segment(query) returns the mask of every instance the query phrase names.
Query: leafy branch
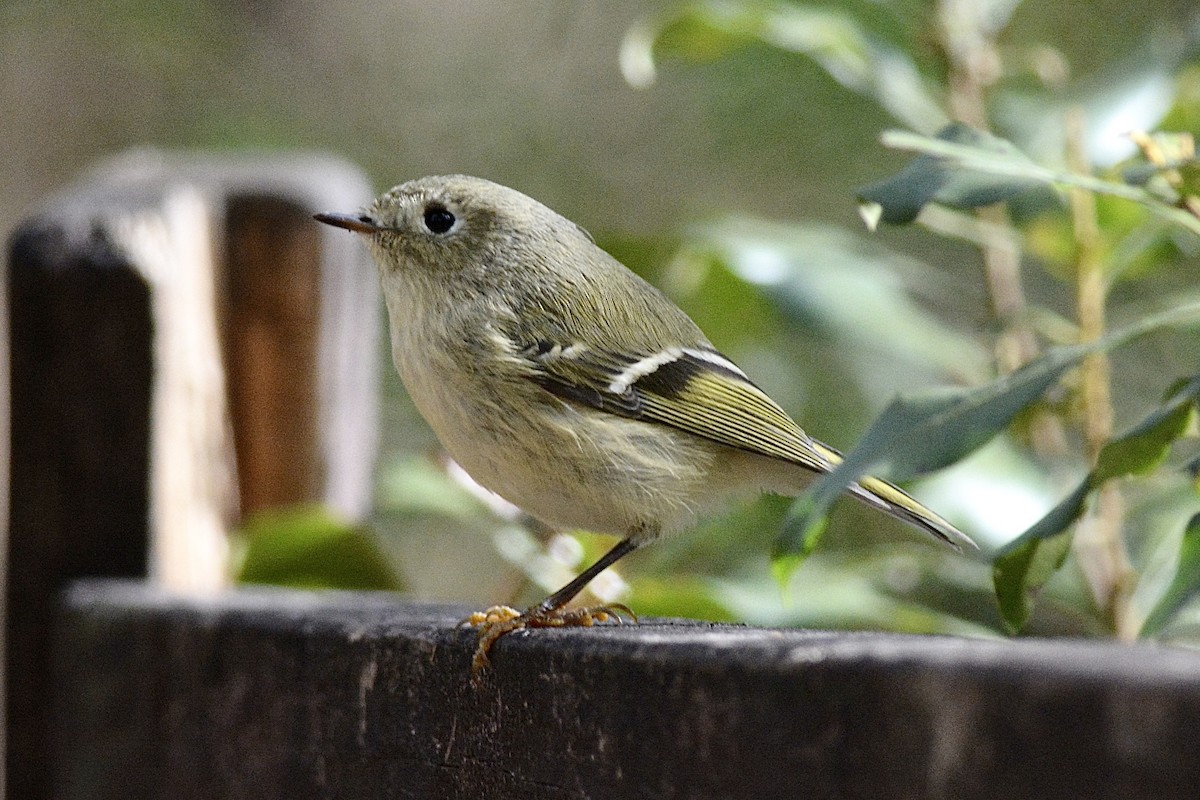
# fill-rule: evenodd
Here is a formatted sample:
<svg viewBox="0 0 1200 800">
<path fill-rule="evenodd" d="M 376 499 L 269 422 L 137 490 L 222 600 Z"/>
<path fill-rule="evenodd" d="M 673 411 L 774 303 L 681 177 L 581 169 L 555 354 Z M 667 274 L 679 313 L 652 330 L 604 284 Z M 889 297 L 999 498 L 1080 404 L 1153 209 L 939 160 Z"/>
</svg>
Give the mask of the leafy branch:
<svg viewBox="0 0 1200 800">
<path fill-rule="evenodd" d="M 1032 162 L 1009 143 L 990 137 L 994 141 L 1003 142 L 1003 147 L 979 147 L 982 136 L 970 142 L 961 142 L 899 130 L 888 130 L 881 135 L 881 143 L 890 148 L 921 154 L 935 160 L 940 171 L 947 173 L 957 168 L 956 181 L 970 183 L 979 193 L 978 198 L 953 184 L 941 194 L 931 193 L 926 200 L 961 208 L 987 204 L 981 200 L 988 197 L 1006 198 L 1023 193 L 1036 185 L 1074 187 L 1138 203 L 1157 215 L 1195 234 L 1200 235 L 1200 219 L 1188 211 L 1166 203 L 1161 196 L 1143 187 L 1045 167 Z M 883 205 L 863 195 L 869 210 L 862 212 L 872 226 L 871 216 L 877 221 L 885 212 Z M 890 218 L 883 216 L 884 221 L 906 221 L 899 217 Z M 911 200 L 899 207 L 908 210 Z M 871 204 L 879 206 L 877 213 Z"/>
<path fill-rule="evenodd" d="M 763 0 L 704 0 L 684 4 L 634 27 L 623 46 L 622 65 L 630 84 L 643 86 L 656 79 L 656 62 L 671 57 L 686 61 L 713 61 L 744 45 L 764 45 L 808 59 L 850 91 L 872 99 L 913 131 L 891 130 L 882 133 L 883 146 L 915 154 L 904 170 L 859 189 L 859 210 L 869 229 L 918 221 L 978 246 L 994 332 L 992 383 L 896 400 L 883 411 L 838 469 L 821 479 L 793 506 L 775 548 L 777 576 L 789 574 L 819 542 L 829 505 L 857 476 L 879 470 L 900 481 L 955 463 L 1004 431 L 1022 433 L 1039 464 L 1067 461 L 1073 442 L 1088 474 L 1047 514 L 997 553 L 993 576 L 999 611 L 1009 630 L 1019 630 L 1029 617 L 1034 597 L 1073 552 L 1091 588 L 1099 625 L 1124 638 L 1158 633 L 1200 588 L 1200 514 L 1183 530 L 1175 577 L 1144 624 L 1135 618 L 1129 599 L 1143 579 L 1127 555 L 1147 536 L 1126 515 L 1121 492 L 1126 481 L 1176 480 L 1180 469 L 1164 462 L 1176 444 L 1194 432 L 1199 376 L 1190 374 L 1126 433 L 1113 437 L 1113 370 L 1106 353 L 1151 330 L 1195 328 L 1200 306 L 1189 302 L 1108 333 L 1112 287 L 1200 250 L 1200 167 L 1190 133 L 1130 134 L 1140 155 L 1120 170 L 1096 171 L 1084 147 L 1087 95 L 1077 90 L 1063 103 L 1070 67 L 1052 47 L 997 43 L 1017 3 L 979 4 L 942 0 L 931 5 L 923 30 L 885 10 L 869 13 Z M 1029 104 L 1032 95 L 1040 102 L 1023 132 L 1057 123 L 1064 152 L 1032 154 L 995 132 L 997 99 Z M 1074 320 L 1027 302 L 1021 270 L 1031 254 L 1072 290 Z M 1159 75 L 1200 75 L 1182 47 L 1162 55 Z M 1194 93 L 1181 88 L 1176 130 L 1188 130 L 1200 112 Z M 741 246 L 759 261 L 780 236 Z M 943 62 L 933 71 L 921 62 L 931 40 Z M 1021 122 L 1009 116 L 1010 133 L 1020 142 Z M 1193 455 L 1183 469 L 1200 473 L 1200 459 Z M 788 251 L 786 263 L 809 263 Z M 910 34 L 907 48 L 895 32 Z"/>
</svg>

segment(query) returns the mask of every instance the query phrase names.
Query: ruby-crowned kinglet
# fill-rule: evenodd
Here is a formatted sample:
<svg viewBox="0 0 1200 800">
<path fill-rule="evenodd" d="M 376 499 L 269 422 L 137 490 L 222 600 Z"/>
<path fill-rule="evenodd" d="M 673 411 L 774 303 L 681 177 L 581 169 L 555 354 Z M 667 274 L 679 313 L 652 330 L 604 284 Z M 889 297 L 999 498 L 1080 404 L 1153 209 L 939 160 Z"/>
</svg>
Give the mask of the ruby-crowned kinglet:
<svg viewBox="0 0 1200 800">
<path fill-rule="evenodd" d="M 478 482 L 549 525 L 615 534 L 622 540 L 606 555 L 540 604 L 524 612 L 496 608 L 474 618 L 483 628 L 475 666 L 485 664 L 488 646 L 505 632 L 525 627 L 590 624 L 595 613 L 564 608 L 590 580 L 621 557 L 664 534 L 690 526 L 700 514 L 737 496 L 766 491 L 798 495 L 814 474 L 827 471 L 841 460 L 835 451 L 809 436 L 712 343 L 679 307 L 600 248 L 582 228 L 522 193 L 479 178 L 455 175 L 421 178 L 390 189 L 360 215 L 319 214 L 317 220 L 366 235 L 380 274 L 389 315 L 393 361 L 411 397 L 452 457 Z M 856 497 L 953 545 L 971 540 L 894 485 L 866 477 L 848 489 Z"/>
</svg>

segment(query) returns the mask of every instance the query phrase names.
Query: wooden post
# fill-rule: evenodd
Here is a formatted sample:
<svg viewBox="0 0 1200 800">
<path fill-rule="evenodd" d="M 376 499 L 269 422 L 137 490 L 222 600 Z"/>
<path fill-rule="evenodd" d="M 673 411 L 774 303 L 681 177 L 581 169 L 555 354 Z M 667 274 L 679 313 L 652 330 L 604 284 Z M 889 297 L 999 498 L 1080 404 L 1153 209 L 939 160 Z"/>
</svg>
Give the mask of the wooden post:
<svg viewBox="0 0 1200 800">
<path fill-rule="evenodd" d="M 318 155 L 246 158 L 169 155 L 141 152 L 115 159 L 50 201 L 16 229 L 9 242 L 7 272 L 11 400 L 6 593 L 6 773 L 12 798 L 46 798 L 46 719 L 49 616 L 55 594 L 73 577 L 148 575 L 173 591 L 210 592 L 227 582 L 227 531 L 246 511 L 301 502 L 322 502 L 353 521 L 368 513 L 377 433 L 378 283 L 360 245 L 312 222 L 313 211 L 352 209 L 369 201 L 371 190 L 360 172 L 344 162 Z"/>
</svg>

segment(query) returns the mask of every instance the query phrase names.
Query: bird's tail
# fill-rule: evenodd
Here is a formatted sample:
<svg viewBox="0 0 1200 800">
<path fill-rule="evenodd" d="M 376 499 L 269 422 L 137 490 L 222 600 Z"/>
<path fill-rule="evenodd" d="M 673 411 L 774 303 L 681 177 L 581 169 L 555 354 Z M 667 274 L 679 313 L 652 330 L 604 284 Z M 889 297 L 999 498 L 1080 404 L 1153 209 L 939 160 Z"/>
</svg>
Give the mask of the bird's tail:
<svg viewBox="0 0 1200 800">
<path fill-rule="evenodd" d="M 966 546 L 978 550 L 978 545 L 969 537 L 949 522 L 922 504 L 898 487 L 881 479 L 867 476 L 861 478 L 847 489 L 850 494 L 865 503 L 923 530 L 960 551 Z M 842 458 L 838 452 L 814 440 L 813 444 L 822 456 L 832 465 L 841 464 Z"/>
</svg>

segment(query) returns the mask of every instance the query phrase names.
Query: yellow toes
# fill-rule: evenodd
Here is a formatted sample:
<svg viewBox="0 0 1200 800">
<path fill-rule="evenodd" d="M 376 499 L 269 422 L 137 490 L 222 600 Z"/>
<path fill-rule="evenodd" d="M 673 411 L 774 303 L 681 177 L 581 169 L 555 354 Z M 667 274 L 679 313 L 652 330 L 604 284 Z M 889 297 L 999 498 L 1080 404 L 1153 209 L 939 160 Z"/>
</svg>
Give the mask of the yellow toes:
<svg viewBox="0 0 1200 800">
<path fill-rule="evenodd" d="M 591 627 L 595 625 L 612 623 L 623 624 L 626 616 L 635 623 L 637 618 L 628 607 L 620 604 L 568 609 L 546 609 L 536 606 L 522 613 L 511 607 L 499 605 L 471 614 L 461 625 L 478 628 L 477 646 L 472 659 L 472 682 L 478 684 L 479 674 L 488 666 L 490 649 L 498 639 L 509 633 L 528 628 L 561 627 Z"/>
<path fill-rule="evenodd" d="M 522 616 L 522 612 L 506 605 L 495 605 L 484 610 L 475 612 L 461 622 L 459 626 L 480 627 L 508 622 Z"/>
</svg>

